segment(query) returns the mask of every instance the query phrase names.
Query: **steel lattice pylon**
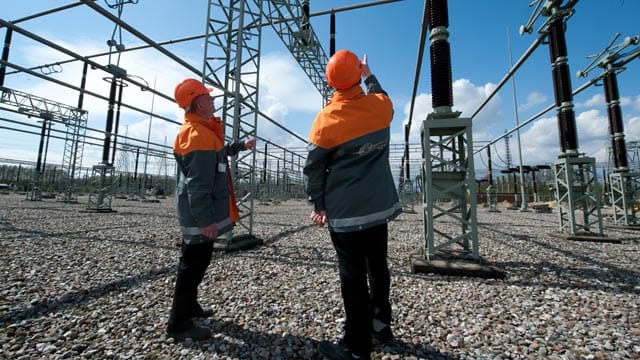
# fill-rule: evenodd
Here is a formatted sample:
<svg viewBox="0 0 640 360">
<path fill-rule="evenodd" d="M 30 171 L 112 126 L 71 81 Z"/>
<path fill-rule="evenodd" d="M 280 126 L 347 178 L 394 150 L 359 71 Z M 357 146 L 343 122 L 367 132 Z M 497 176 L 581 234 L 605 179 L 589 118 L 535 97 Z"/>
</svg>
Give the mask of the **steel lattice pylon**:
<svg viewBox="0 0 640 360">
<path fill-rule="evenodd" d="M 74 180 L 76 173 L 81 167 L 88 115 L 87 111 L 56 102 L 30 94 L 0 86 L 1 97 L 0 102 L 16 107 L 18 113 L 62 123 L 66 126 L 66 132 L 63 156 L 62 161 L 62 167 L 64 179 L 64 188 L 63 201 L 68 202 L 73 202 L 77 201 L 77 195 L 75 188 Z"/>
<path fill-rule="evenodd" d="M 204 82 L 213 83 L 224 89 L 221 112 L 223 125 L 232 127 L 231 136 L 226 136 L 228 141 L 237 141 L 256 135 L 257 121 L 259 75 L 261 35 L 262 0 L 210 0 L 209 2 L 203 70 Z M 231 170 L 238 196 L 241 217 L 237 224 L 251 235 L 253 224 L 253 205 L 255 194 L 255 167 L 256 155 L 255 150 L 241 153 L 231 158 Z"/>
<path fill-rule="evenodd" d="M 266 22 L 270 23 L 281 39 L 323 97 L 323 99 L 328 100 L 333 90 L 327 83 L 325 79 L 325 66 L 328 60 L 323 48 L 322 48 L 318 39 L 310 25 L 298 1 L 286 0 L 269 0 L 265 2 L 264 14 Z"/>
<path fill-rule="evenodd" d="M 593 228 L 597 228 L 597 233 L 602 236 L 604 232 L 602 223 L 601 210 L 595 163 L 595 159 L 588 157 L 568 157 L 559 159 L 554 162 L 554 169 L 556 184 L 556 201 L 558 205 L 559 223 L 559 232 L 574 235 L 579 235 L 580 230 L 589 233 L 594 233 Z M 576 210 L 580 209 L 582 214 L 582 222 L 578 221 Z"/>
<path fill-rule="evenodd" d="M 260 55 L 262 27 L 270 24 L 302 68 L 324 97 L 328 98 L 330 89 L 324 80 L 324 67 L 328 59 L 308 21 L 308 14 L 303 14 L 301 2 L 293 0 L 209 0 L 206 32 L 205 52 L 203 64 L 203 81 L 223 90 L 222 99 L 222 120 L 224 125 L 232 127 L 231 136 L 226 135 L 226 141 L 234 142 L 257 136 L 257 120 L 259 111 L 258 94 L 260 71 Z M 256 166 L 256 150 L 240 153 L 231 159 L 230 164 L 241 217 L 237 225 L 251 235 L 253 230 L 253 207 L 257 189 L 255 172 Z M 227 240 L 232 240 L 229 233 Z"/>
<path fill-rule="evenodd" d="M 89 193 L 87 209 L 98 212 L 112 212 L 112 201 L 113 195 L 112 188 L 114 176 L 114 167 L 109 164 L 100 164 L 92 166 L 91 187 L 92 191 Z"/>
<path fill-rule="evenodd" d="M 614 223 L 618 225 L 636 225 L 638 222 L 636 203 L 636 199 L 640 188 L 640 173 L 634 172 L 615 172 L 609 174 L 612 206 L 614 211 Z"/>
<path fill-rule="evenodd" d="M 425 246 L 423 253 L 424 259 L 431 260 L 444 253 L 457 252 L 453 245 L 459 244 L 463 257 L 471 256 L 476 261 L 480 260 L 477 232 L 476 197 L 472 142 L 471 120 L 467 118 L 435 118 L 435 114 L 430 114 L 428 119 L 423 122 L 422 137 L 424 159 L 422 169 L 422 175 L 425 180 L 423 195 L 423 213 Z M 438 218 L 445 221 L 436 224 Z"/>
</svg>

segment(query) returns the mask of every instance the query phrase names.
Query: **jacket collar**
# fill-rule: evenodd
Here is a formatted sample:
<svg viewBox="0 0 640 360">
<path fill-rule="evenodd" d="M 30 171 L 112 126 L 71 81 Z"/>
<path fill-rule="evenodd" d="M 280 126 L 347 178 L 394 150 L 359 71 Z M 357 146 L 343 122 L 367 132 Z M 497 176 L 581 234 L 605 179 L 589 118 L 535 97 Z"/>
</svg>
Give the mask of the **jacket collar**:
<svg viewBox="0 0 640 360">
<path fill-rule="evenodd" d="M 339 102 L 343 101 L 350 100 L 362 97 L 365 95 L 362 88 L 359 84 L 347 89 L 337 90 L 332 96 L 330 102 Z"/>
<path fill-rule="evenodd" d="M 201 124 L 210 129 L 216 133 L 216 135 L 222 135 L 222 127 L 221 118 L 213 116 L 208 120 L 197 114 L 188 112 L 189 113 L 185 113 L 185 123 Z"/>
</svg>

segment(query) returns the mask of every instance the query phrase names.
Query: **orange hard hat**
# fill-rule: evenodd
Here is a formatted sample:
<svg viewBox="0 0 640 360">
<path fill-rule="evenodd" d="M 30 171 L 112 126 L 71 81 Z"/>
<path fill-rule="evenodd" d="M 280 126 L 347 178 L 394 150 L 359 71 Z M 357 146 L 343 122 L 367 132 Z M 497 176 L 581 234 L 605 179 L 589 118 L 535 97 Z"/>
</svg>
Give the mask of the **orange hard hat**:
<svg viewBox="0 0 640 360">
<path fill-rule="evenodd" d="M 210 93 L 214 89 L 211 87 L 205 87 L 201 81 L 191 78 L 189 78 L 184 80 L 177 85 L 174 90 L 174 97 L 177 103 L 180 108 L 184 108 L 190 105 L 195 98 L 201 95 Z"/>
<path fill-rule="evenodd" d="M 339 50 L 328 60 L 326 71 L 326 78 L 329 85 L 338 90 L 341 89 L 347 89 L 359 83 L 362 73 L 361 61 L 354 53 L 348 50 Z"/>
</svg>

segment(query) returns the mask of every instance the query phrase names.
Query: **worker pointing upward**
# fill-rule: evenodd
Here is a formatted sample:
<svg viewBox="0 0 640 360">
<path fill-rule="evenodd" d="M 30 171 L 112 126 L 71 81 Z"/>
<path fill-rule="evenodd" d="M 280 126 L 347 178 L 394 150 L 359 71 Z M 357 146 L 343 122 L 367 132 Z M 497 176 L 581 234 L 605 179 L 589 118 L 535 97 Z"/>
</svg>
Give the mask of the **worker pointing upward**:
<svg viewBox="0 0 640 360">
<path fill-rule="evenodd" d="M 393 115 L 392 102 L 369 69 L 366 54 L 362 61 L 353 53 L 347 50 L 340 50 L 333 55 L 327 64 L 326 77 L 329 84 L 336 90 L 330 101 L 316 116 L 309 137 L 308 155 L 304 171 L 307 193 L 313 206 L 311 221 L 320 226 L 328 224 L 329 231 L 338 259 L 341 288 L 346 316 L 344 340 L 336 345 L 326 340 L 319 345 L 319 352 L 331 359 L 369 359 L 372 343 L 371 335 L 386 343 L 394 338 L 391 330 L 390 279 L 387 261 L 388 222 L 402 213 L 389 164 L 390 125 Z M 368 93 L 364 92 L 360 84 L 363 77 Z"/>
</svg>

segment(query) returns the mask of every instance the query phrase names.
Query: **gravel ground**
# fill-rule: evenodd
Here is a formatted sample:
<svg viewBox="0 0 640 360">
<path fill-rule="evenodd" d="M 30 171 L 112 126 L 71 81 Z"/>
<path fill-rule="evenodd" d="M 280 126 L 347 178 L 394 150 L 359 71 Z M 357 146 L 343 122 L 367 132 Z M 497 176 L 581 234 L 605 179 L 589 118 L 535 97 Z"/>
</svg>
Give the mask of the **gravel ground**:
<svg viewBox="0 0 640 360">
<path fill-rule="evenodd" d="M 135 359 L 319 359 L 316 348 L 321 340 L 340 338 L 344 319 L 334 252 L 326 229 L 312 226 L 308 220 L 309 209 L 304 201 L 256 204 L 253 233 L 264 241 L 264 245 L 243 252 L 216 252 L 200 290 L 201 302 L 215 311 L 213 319 L 198 320 L 215 334 L 209 341 L 177 343 L 166 337 L 164 331 L 171 302 L 180 237 L 171 197 L 154 203 L 113 199 L 113 213 L 86 212 L 82 196 L 79 204 L 65 204 L 53 200 L 25 201 L 23 195 L 0 195 L 0 359 L 60 358 Z M 421 247 L 422 215 L 408 212 L 390 224 L 389 258 L 392 276 L 393 329 L 398 340 L 391 346 L 375 345 L 373 359 L 640 359 L 640 231 L 607 227 L 607 238 L 623 240 L 621 244 L 572 241 L 548 235 L 558 230 L 557 213 L 541 213 L 506 210 L 496 213 L 478 208 L 480 252 L 486 262 L 506 272 L 505 280 L 411 273 L 411 255 Z"/>
</svg>

